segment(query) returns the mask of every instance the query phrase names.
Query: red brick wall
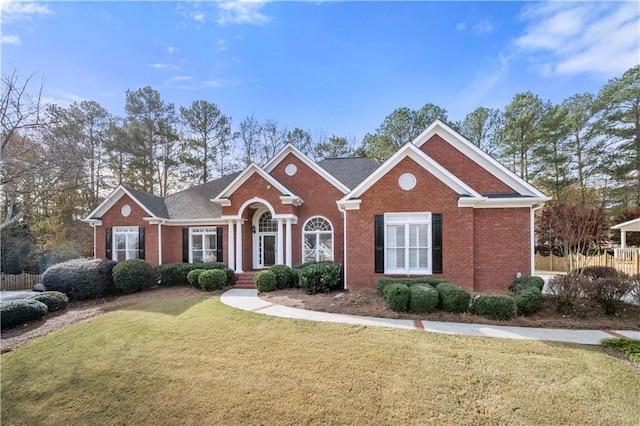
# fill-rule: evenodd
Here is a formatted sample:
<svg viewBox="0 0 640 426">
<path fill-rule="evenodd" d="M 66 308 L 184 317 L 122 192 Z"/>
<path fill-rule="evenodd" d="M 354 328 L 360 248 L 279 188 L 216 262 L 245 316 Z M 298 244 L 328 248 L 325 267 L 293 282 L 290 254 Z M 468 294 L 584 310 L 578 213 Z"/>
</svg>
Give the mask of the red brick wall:
<svg viewBox="0 0 640 426">
<path fill-rule="evenodd" d="M 95 257 L 100 258 L 105 258 L 105 232 L 106 228 L 117 226 L 143 226 L 145 229 L 145 260 L 152 265 L 158 265 L 157 225 L 151 225 L 142 219 L 151 216 L 146 212 L 134 201 L 125 194 L 115 204 L 102 218 L 102 225 L 96 228 L 96 250 Z M 121 207 L 126 204 L 130 205 L 131 209 L 131 214 L 127 217 L 121 216 Z"/>
<path fill-rule="evenodd" d="M 349 288 L 357 288 L 374 287 L 376 278 L 385 274 L 375 274 L 374 269 L 374 216 L 388 212 L 424 212 L 441 213 L 443 222 L 443 274 L 433 277 L 443 277 L 470 290 L 473 288 L 474 276 L 473 263 L 474 245 L 474 231 L 473 208 L 457 208 L 457 193 L 447 186 L 409 158 L 405 158 L 395 167 L 370 188 L 361 198 L 360 210 L 348 211 L 347 216 L 348 261 L 347 268 L 347 279 Z M 398 185 L 398 177 L 405 172 L 412 172 L 418 178 L 415 188 L 409 191 L 402 190 Z"/>
<path fill-rule="evenodd" d="M 480 193 L 513 193 L 515 191 L 444 140 L 439 135 L 435 135 L 422 145 L 420 149 L 476 191 Z"/>
<path fill-rule="evenodd" d="M 474 209 L 475 223 L 474 236 L 475 292 L 505 291 L 518 272 L 530 276 L 531 270 L 530 208 L 503 208 L 501 209 Z"/>
<path fill-rule="evenodd" d="M 313 216 L 323 216 L 332 223 L 334 235 L 334 261 L 343 262 L 343 215 L 338 209 L 336 201 L 342 198 L 344 194 L 300 160 L 294 154 L 289 154 L 271 171 L 271 175 L 284 185 L 303 199 L 304 203 L 297 208 L 298 223 L 292 225 L 292 259 L 294 265 L 302 263 L 302 232 L 306 220 Z M 290 163 L 297 165 L 297 173 L 293 176 L 288 176 L 283 169 Z"/>
</svg>

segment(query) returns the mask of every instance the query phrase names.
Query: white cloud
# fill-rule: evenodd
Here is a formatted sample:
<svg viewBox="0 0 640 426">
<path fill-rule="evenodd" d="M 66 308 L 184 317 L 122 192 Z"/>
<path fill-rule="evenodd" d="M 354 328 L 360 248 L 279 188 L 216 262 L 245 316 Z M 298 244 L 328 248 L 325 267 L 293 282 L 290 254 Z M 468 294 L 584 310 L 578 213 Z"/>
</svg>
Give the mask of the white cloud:
<svg viewBox="0 0 640 426">
<path fill-rule="evenodd" d="M 475 35 L 481 35 L 488 34 L 494 31 L 495 28 L 493 24 L 486 20 L 484 20 L 474 25 L 471 30 Z"/>
<path fill-rule="evenodd" d="M 229 87 L 238 85 L 242 83 L 239 79 L 235 78 L 231 79 L 226 79 L 222 78 L 220 79 L 203 81 L 202 83 L 194 85 L 186 85 L 178 86 L 179 89 L 188 90 L 198 90 L 210 88 L 218 88 Z"/>
<path fill-rule="evenodd" d="M 170 84 L 171 83 L 176 82 L 182 82 L 191 80 L 193 78 L 190 76 L 175 76 L 169 79 Z"/>
<path fill-rule="evenodd" d="M 463 22 L 461 22 L 457 24 L 455 28 L 459 31 L 462 31 L 466 29 L 466 24 Z"/>
<path fill-rule="evenodd" d="M 219 40 L 218 43 L 218 50 L 222 51 L 226 51 L 228 48 L 228 47 L 225 40 Z"/>
<path fill-rule="evenodd" d="M 54 104 L 65 108 L 69 107 L 73 103 L 79 103 L 87 99 L 83 97 L 69 92 L 56 89 L 52 89 L 49 95 L 44 95 L 41 100 L 42 103 L 46 105 L 50 105 Z"/>
<path fill-rule="evenodd" d="M 205 16 L 203 12 L 201 11 L 196 11 L 191 14 L 191 18 L 197 22 L 199 23 L 203 23 L 205 19 Z"/>
<path fill-rule="evenodd" d="M 53 13 L 46 3 L 31 1 L 20 1 L 2 0 L 0 3 L 1 15 L 3 23 L 26 19 L 30 19 L 34 16 L 40 15 L 49 15 Z"/>
<path fill-rule="evenodd" d="M 20 45 L 21 43 L 21 39 L 16 35 L 2 35 L 0 41 L 1 44 Z"/>
<path fill-rule="evenodd" d="M 237 0 L 217 3 L 219 13 L 217 21 L 220 25 L 235 24 L 263 24 L 269 21 L 270 17 L 267 16 L 260 11 L 267 2 L 263 0 Z"/>
<path fill-rule="evenodd" d="M 615 76 L 640 63 L 640 9 L 636 2 L 573 3 L 550 2 L 527 6 L 522 13 L 522 19 L 528 23 L 524 32 L 516 41 L 516 46 L 523 52 L 527 53 L 538 69 L 541 75 L 592 73 L 608 77 Z"/>
<path fill-rule="evenodd" d="M 167 65 L 162 63 L 151 63 L 153 64 L 148 64 L 148 66 L 157 69 L 162 69 L 167 68 Z"/>
<path fill-rule="evenodd" d="M 171 54 L 176 52 L 180 49 L 178 49 L 175 47 L 170 45 L 170 46 L 167 47 L 167 53 Z"/>
</svg>

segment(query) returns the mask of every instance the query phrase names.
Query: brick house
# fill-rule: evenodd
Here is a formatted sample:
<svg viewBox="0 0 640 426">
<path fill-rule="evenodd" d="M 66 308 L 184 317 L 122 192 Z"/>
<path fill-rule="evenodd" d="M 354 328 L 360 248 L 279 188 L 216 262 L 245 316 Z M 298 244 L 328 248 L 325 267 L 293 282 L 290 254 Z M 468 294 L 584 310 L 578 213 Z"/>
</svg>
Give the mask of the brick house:
<svg viewBox="0 0 640 426">
<path fill-rule="evenodd" d="M 442 122 L 436 121 L 412 142 L 405 145 L 383 164 L 359 157 L 326 159 L 316 163 L 292 145 L 287 145 L 263 167 L 252 164 L 244 170 L 162 198 L 122 186 L 113 191 L 85 220 L 94 227 L 94 256 L 117 260 L 141 258 L 154 265 L 175 262 L 221 261 L 240 274 L 279 264 L 294 265 L 308 261 L 331 260 L 343 263 L 345 288 L 372 287 L 379 276 L 431 276 L 447 279 L 471 291 L 479 292 L 505 289 L 517 274 L 533 274 L 533 236 L 534 214 L 549 198 L 476 147 Z"/>
</svg>

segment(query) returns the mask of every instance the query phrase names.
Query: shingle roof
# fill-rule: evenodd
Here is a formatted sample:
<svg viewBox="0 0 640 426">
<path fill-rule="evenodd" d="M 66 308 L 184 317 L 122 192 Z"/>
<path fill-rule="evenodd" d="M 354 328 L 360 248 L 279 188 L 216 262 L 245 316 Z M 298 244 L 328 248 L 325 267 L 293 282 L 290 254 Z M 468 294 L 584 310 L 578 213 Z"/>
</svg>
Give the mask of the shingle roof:
<svg viewBox="0 0 640 426">
<path fill-rule="evenodd" d="M 125 186 L 124 188 L 139 202 L 143 205 L 152 213 L 156 216 L 162 218 L 169 218 L 168 211 L 163 198 Z"/>
<path fill-rule="evenodd" d="M 378 163 L 365 157 L 347 157 L 343 158 L 328 158 L 316 163 L 350 189 L 353 189 L 379 167 Z"/>
<path fill-rule="evenodd" d="M 164 201 L 168 210 L 171 219 L 193 219 L 216 218 L 221 217 L 221 206 L 210 201 L 212 199 L 232 182 L 241 172 L 237 172 L 208 182 L 165 197 Z"/>
</svg>

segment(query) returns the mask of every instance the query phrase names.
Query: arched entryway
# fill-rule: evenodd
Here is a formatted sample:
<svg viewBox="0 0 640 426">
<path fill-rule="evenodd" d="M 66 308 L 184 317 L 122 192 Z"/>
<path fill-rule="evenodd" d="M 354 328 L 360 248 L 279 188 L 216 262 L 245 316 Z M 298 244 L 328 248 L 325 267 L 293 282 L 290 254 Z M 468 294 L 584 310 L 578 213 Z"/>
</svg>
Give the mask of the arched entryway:
<svg viewBox="0 0 640 426">
<path fill-rule="evenodd" d="M 279 229 L 277 221 L 273 218 L 271 212 L 265 207 L 257 209 L 253 216 L 252 224 L 253 240 L 253 269 L 260 269 L 267 268 L 276 264 L 278 257 L 278 251 Z"/>
</svg>

